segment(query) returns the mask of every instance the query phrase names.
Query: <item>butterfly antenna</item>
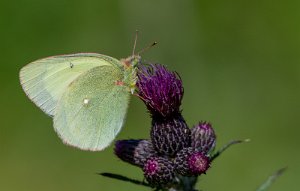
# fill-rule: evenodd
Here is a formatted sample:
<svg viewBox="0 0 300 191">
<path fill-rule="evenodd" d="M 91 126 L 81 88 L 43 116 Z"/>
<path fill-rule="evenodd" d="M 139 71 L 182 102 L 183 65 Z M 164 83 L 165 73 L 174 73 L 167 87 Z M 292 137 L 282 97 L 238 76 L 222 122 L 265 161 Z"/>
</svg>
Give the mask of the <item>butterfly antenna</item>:
<svg viewBox="0 0 300 191">
<path fill-rule="evenodd" d="M 157 42 L 153 42 L 152 44 L 146 47 L 138 52 L 137 55 L 139 55 L 143 53 L 151 48 L 156 45 L 157 45 Z"/>
<path fill-rule="evenodd" d="M 139 31 L 137 30 L 136 30 L 134 44 L 132 54 L 133 57 L 135 54 L 136 45 Z"/>
</svg>

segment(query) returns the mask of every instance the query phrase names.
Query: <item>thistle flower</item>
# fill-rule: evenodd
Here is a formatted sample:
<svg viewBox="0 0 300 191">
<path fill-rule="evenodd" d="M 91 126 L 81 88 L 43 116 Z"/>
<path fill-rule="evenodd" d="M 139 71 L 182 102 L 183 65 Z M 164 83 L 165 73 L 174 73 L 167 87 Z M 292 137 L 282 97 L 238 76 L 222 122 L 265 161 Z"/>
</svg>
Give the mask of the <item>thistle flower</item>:
<svg viewBox="0 0 300 191">
<path fill-rule="evenodd" d="M 176 172 L 184 176 L 197 176 L 202 174 L 206 172 L 206 171 L 210 166 L 210 162 L 209 158 L 199 151 L 195 151 L 195 149 L 191 147 L 187 148 L 185 148 L 178 152 L 174 161 Z"/>
<path fill-rule="evenodd" d="M 206 154 L 208 154 L 215 148 L 216 140 L 216 136 L 211 124 L 206 122 L 200 122 L 198 125 L 194 126 L 191 130 L 191 146 L 197 150 L 202 152 Z"/>
<path fill-rule="evenodd" d="M 164 185 L 169 183 L 173 180 L 175 176 L 174 172 L 174 168 L 172 162 L 169 160 L 165 158 L 159 157 L 152 157 L 147 160 L 143 168 L 145 178 L 149 183 L 150 184 L 154 186 L 159 186 Z"/>
<path fill-rule="evenodd" d="M 162 65 L 157 64 L 147 67 L 143 66 L 139 71 L 137 84 L 139 97 L 143 100 L 151 114 L 152 119 L 151 140 L 156 151 L 160 154 L 169 156 L 173 156 L 184 147 L 190 146 L 190 130 L 181 114 L 180 107 L 183 96 L 183 89 L 182 82 L 178 74 L 170 71 Z"/>
<path fill-rule="evenodd" d="M 151 140 L 125 140 L 117 141 L 115 145 L 115 154 L 122 160 L 136 166 L 142 168 L 145 178 L 149 184 L 129 178 L 107 173 L 101 175 L 137 184 L 156 188 L 156 190 L 194 190 L 198 175 L 205 174 L 209 167 L 211 162 L 230 146 L 237 143 L 246 142 L 238 140 L 230 142 L 217 152 L 213 153 L 216 142 L 216 135 L 210 123 L 205 122 L 201 122 L 190 130 L 181 113 L 180 107 L 183 96 L 183 88 L 181 79 L 177 73 L 168 71 L 167 68 L 161 65 L 155 64 L 147 67 L 143 66 L 137 71 L 138 79 L 136 84 L 138 89 L 138 95 L 145 104 L 151 116 L 152 120 L 150 134 Z"/>
<path fill-rule="evenodd" d="M 184 91 L 183 89 L 182 82 L 179 75 L 175 72 L 171 72 L 167 70 L 165 66 L 157 64 L 153 64 L 148 67 L 142 66 L 139 71 L 137 75 L 138 75 L 137 88 L 138 86 L 138 94 L 145 104 L 152 115 L 159 115 L 163 117 L 168 117 L 172 115 L 180 113 L 180 107 Z"/>
<path fill-rule="evenodd" d="M 143 167 L 147 159 L 151 157 L 156 156 L 156 152 L 154 150 L 151 142 L 147 140 L 143 140 L 142 139 L 138 140 L 120 140 L 116 142 L 115 147 L 115 154 L 122 160 L 136 166 Z"/>
</svg>

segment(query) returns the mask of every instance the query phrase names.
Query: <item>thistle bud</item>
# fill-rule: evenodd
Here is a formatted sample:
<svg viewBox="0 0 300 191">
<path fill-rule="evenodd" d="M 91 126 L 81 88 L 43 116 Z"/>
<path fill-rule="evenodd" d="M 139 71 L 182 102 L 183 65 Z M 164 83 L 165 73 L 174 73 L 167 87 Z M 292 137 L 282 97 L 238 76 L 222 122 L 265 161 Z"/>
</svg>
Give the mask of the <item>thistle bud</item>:
<svg viewBox="0 0 300 191">
<path fill-rule="evenodd" d="M 215 148 L 216 140 L 216 136 L 214 131 L 210 123 L 205 122 L 200 122 L 198 125 L 194 126 L 191 130 L 191 146 L 197 150 L 202 152 L 206 154 L 208 154 Z"/>
<path fill-rule="evenodd" d="M 115 154 L 122 160 L 131 164 L 141 167 L 143 167 L 147 159 L 151 157 L 156 155 L 151 142 L 147 140 L 120 140 L 116 142 L 115 147 Z"/>
<path fill-rule="evenodd" d="M 179 151 L 184 148 L 190 146 L 191 139 L 190 135 L 191 133 L 185 121 L 181 115 L 180 115 L 170 119 L 163 119 L 153 118 L 152 122 L 151 135 L 151 140 L 153 144 L 154 148 L 158 153 L 172 157 Z"/>
<path fill-rule="evenodd" d="M 176 172 L 184 176 L 197 176 L 202 174 L 205 173 L 210 166 L 210 162 L 209 158 L 202 153 L 198 151 L 195 151 L 194 148 L 190 147 L 189 148 L 185 148 L 179 152 L 177 154 L 174 163 Z"/>
<path fill-rule="evenodd" d="M 173 179 L 175 175 L 174 172 L 174 168 L 172 162 L 165 158 L 159 157 L 152 157 L 147 160 L 143 168 L 145 178 L 149 183 L 150 184 L 154 186 L 164 185 L 170 183 Z"/>
</svg>

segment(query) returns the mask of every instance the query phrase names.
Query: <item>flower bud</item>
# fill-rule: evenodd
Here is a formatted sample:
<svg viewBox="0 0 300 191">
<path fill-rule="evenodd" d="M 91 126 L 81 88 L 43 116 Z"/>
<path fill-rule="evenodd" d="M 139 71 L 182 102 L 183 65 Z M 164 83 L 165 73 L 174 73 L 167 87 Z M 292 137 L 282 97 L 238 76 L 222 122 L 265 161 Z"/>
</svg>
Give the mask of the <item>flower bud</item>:
<svg viewBox="0 0 300 191">
<path fill-rule="evenodd" d="M 160 154 L 165 155 L 172 157 L 179 151 L 185 147 L 189 147 L 190 145 L 191 139 L 190 135 L 191 133 L 185 121 L 181 115 L 179 115 L 175 117 L 170 119 L 158 118 L 154 117 L 152 121 L 151 136 L 151 140 L 155 150 Z"/>
<path fill-rule="evenodd" d="M 120 140 L 116 142 L 115 147 L 115 154 L 122 160 L 131 164 L 141 167 L 143 167 L 147 159 L 151 157 L 156 155 L 151 142 L 147 140 Z"/>
<path fill-rule="evenodd" d="M 202 174 L 205 173 L 210 166 L 210 162 L 209 158 L 202 153 L 198 151 L 195 151 L 194 148 L 190 147 L 189 148 L 185 148 L 179 152 L 177 154 L 174 163 L 176 172 L 184 176 L 197 176 Z"/>
<path fill-rule="evenodd" d="M 165 158 L 159 157 L 152 157 L 147 160 L 143 168 L 145 178 L 146 178 L 150 185 L 156 186 L 163 185 L 170 183 L 173 179 L 175 175 L 174 172 L 174 168 L 172 162 Z"/>
<path fill-rule="evenodd" d="M 216 136 L 214 131 L 210 123 L 205 122 L 200 122 L 198 125 L 194 126 L 191 130 L 191 146 L 197 150 L 202 152 L 206 154 L 208 154 L 215 148 L 216 140 Z"/>
</svg>

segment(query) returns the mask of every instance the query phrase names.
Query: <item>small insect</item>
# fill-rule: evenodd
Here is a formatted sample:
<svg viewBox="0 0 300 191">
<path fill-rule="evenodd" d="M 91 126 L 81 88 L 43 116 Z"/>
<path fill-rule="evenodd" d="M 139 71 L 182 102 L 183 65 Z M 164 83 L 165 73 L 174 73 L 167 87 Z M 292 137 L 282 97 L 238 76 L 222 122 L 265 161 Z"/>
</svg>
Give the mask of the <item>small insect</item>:
<svg viewBox="0 0 300 191">
<path fill-rule="evenodd" d="M 81 53 L 55 56 L 41 59 L 33 62 L 27 65 L 20 70 L 20 80 L 23 90 L 27 95 L 40 109 L 53 118 L 53 125 L 55 130 L 64 143 L 78 148 L 84 150 L 97 151 L 102 150 L 110 145 L 123 126 L 128 106 L 130 95 L 134 93 L 137 78 L 136 74 L 137 70 L 137 66 L 141 61 L 140 53 L 156 44 L 155 42 L 150 46 L 135 54 L 135 50 L 137 38 L 136 34 L 133 51 L 132 55 L 125 59 L 119 60 L 105 55 L 94 53 Z"/>
</svg>

